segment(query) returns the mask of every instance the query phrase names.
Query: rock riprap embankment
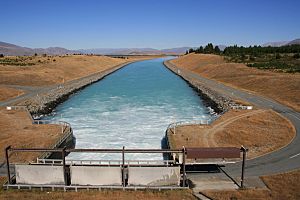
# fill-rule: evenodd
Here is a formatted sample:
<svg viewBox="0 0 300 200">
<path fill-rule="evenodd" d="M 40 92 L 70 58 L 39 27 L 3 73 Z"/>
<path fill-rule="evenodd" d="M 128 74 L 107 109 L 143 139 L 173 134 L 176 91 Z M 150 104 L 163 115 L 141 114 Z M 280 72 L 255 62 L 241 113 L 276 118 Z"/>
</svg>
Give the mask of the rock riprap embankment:
<svg viewBox="0 0 300 200">
<path fill-rule="evenodd" d="M 115 67 L 111 69 L 93 74 L 82 78 L 70 81 L 64 84 L 54 85 L 56 86 L 47 87 L 37 94 L 18 103 L 17 105 L 25 105 L 33 116 L 36 116 L 44 114 L 48 114 L 59 104 L 65 101 L 70 95 L 83 88 L 91 84 L 100 80 L 111 73 L 123 67 L 130 63 L 125 63 Z"/>
<path fill-rule="evenodd" d="M 214 111 L 215 112 L 219 114 L 225 112 L 234 106 L 241 106 L 238 104 L 229 97 L 226 96 L 216 91 L 212 88 L 207 87 L 199 81 L 195 81 L 192 77 L 187 75 L 188 74 L 183 71 L 178 69 L 178 68 L 168 61 L 164 62 L 164 63 L 166 67 L 176 74 L 181 77 L 186 81 L 197 91 L 204 101 L 205 104 L 213 109 Z"/>
</svg>

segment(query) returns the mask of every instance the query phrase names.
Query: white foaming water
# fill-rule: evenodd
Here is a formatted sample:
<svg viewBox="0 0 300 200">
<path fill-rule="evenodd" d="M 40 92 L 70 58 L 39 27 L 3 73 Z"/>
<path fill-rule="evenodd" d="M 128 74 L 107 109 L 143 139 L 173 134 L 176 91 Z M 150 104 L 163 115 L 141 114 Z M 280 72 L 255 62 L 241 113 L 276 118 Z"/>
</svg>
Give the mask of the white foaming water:
<svg viewBox="0 0 300 200">
<path fill-rule="evenodd" d="M 44 117 L 55 121 L 61 120 L 69 122 L 73 129 L 76 140 L 76 148 L 121 148 L 124 146 L 127 148 L 161 148 L 166 129 L 169 124 L 178 121 L 184 121 L 206 119 L 212 119 L 214 118 L 209 109 L 204 106 L 202 100 L 198 95 L 187 83 L 164 67 L 162 63 L 166 58 L 137 62 L 129 65 L 77 93 L 65 102 L 57 107 L 53 115 Z M 79 153 L 71 153 L 67 159 L 91 159 L 95 160 L 106 159 L 120 159 L 121 155 L 113 154 Z M 127 154 L 125 159 L 149 159 L 158 160 L 163 159 L 161 154 Z"/>
</svg>

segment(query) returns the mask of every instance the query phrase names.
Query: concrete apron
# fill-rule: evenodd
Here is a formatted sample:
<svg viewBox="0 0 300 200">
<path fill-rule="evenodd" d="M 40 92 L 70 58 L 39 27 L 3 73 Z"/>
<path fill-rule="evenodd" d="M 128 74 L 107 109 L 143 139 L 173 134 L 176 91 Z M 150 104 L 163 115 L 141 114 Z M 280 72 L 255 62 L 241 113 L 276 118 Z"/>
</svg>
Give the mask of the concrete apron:
<svg viewBox="0 0 300 200">
<path fill-rule="evenodd" d="M 187 178 L 191 181 L 191 184 L 194 195 L 200 198 L 201 199 L 209 199 L 202 195 L 202 191 L 209 190 L 235 190 L 239 189 L 240 183 L 240 178 L 231 178 L 222 172 L 218 173 L 203 173 L 191 174 L 187 174 Z M 267 187 L 262 180 L 258 177 L 247 177 L 246 176 L 244 186 L 245 184 L 245 188 L 250 189 L 268 189 Z"/>
</svg>

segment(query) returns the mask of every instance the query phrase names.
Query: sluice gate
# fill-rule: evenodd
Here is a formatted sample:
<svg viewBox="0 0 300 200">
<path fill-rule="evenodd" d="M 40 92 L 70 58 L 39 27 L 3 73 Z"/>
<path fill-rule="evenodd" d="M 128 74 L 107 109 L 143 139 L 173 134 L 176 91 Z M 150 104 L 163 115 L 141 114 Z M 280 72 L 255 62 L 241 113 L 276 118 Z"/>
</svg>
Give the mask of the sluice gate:
<svg viewBox="0 0 300 200">
<path fill-rule="evenodd" d="M 60 149 L 28 148 L 11 148 L 10 146 L 5 149 L 7 172 L 7 183 L 3 185 L 5 188 L 30 189 L 34 188 L 47 189 L 61 189 L 65 190 L 92 189 L 112 188 L 125 189 L 181 189 L 188 188 L 186 173 L 186 166 L 197 164 L 191 161 L 196 159 L 227 158 L 240 158 L 241 152 L 243 152 L 242 181 L 243 186 L 244 166 L 246 149 L 243 146 L 241 149 L 229 147 L 219 148 L 185 148 L 173 150 L 167 149 L 125 149 L 125 146 L 121 149 L 68 149 L 64 148 Z M 40 152 L 61 153 L 62 159 L 45 159 L 37 158 L 36 162 L 17 164 L 11 164 L 9 160 L 9 152 Z M 121 154 L 122 160 L 70 160 L 66 159 L 66 154 L 75 152 L 94 153 L 110 153 Z M 127 154 L 133 154 L 142 153 L 143 154 L 160 153 L 166 155 L 171 159 L 168 160 L 129 160 L 125 159 Z M 14 166 L 15 172 L 13 175 L 10 171 L 10 166 Z"/>
<path fill-rule="evenodd" d="M 126 154 L 135 153 L 148 153 L 146 154 L 157 153 L 168 154 L 175 153 L 185 155 L 185 149 L 174 150 L 164 149 L 125 149 L 125 146 L 121 149 L 53 149 L 33 148 L 21 149 L 6 147 L 7 171 L 8 181 L 4 186 L 7 188 L 29 188 L 41 188 L 41 190 L 47 188 L 64 188 L 64 190 L 70 189 L 93 188 L 99 189 L 104 188 L 110 188 L 137 189 L 142 188 L 165 189 L 174 189 L 187 188 L 185 168 L 185 162 L 179 163 L 172 160 L 125 160 Z M 63 159 L 42 159 L 38 158 L 35 162 L 18 164 L 14 164 L 15 170 L 15 174 L 11 174 L 10 169 L 9 152 L 42 152 L 61 153 Z M 110 153 L 121 154 L 122 160 L 67 160 L 66 155 L 71 152 L 98 153 Z"/>
</svg>

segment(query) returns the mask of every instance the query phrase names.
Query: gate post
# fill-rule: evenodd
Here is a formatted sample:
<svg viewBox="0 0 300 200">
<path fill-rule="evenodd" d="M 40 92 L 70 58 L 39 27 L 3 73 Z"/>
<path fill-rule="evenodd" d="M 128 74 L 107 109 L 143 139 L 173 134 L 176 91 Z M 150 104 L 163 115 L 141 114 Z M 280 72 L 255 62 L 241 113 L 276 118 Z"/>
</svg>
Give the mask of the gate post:
<svg viewBox="0 0 300 200">
<path fill-rule="evenodd" d="M 183 155 L 182 169 L 183 173 L 183 187 L 185 187 L 186 181 L 186 173 L 185 164 L 186 160 L 185 162 L 186 150 L 184 146 L 183 147 L 182 151 Z"/>
<path fill-rule="evenodd" d="M 125 146 L 123 146 L 122 153 L 122 186 L 125 187 Z"/>
<path fill-rule="evenodd" d="M 243 146 L 241 146 L 241 147 L 240 151 L 241 150 L 243 154 L 242 159 L 243 159 L 242 162 L 242 166 L 241 181 L 241 187 L 243 190 L 244 186 L 244 179 L 245 169 L 246 155 L 247 149 Z"/>
<path fill-rule="evenodd" d="M 5 149 L 6 164 L 7 170 L 7 175 L 8 183 L 11 184 L 10 170 L 9 159 L 8 151 L 10 150 L 11 146 L 7 146 Z"/>
<path fill-rule="evenodd" d="M 64 180 L 65 185 L 67 185 L 67 180 L 66 167 L 65 156 L 66 152 L 64 151 L 66 151 L 66 147 L 65 146 L 62 150 L 62 156 L 63 162 L 63 166 Z"/>
</svg>

